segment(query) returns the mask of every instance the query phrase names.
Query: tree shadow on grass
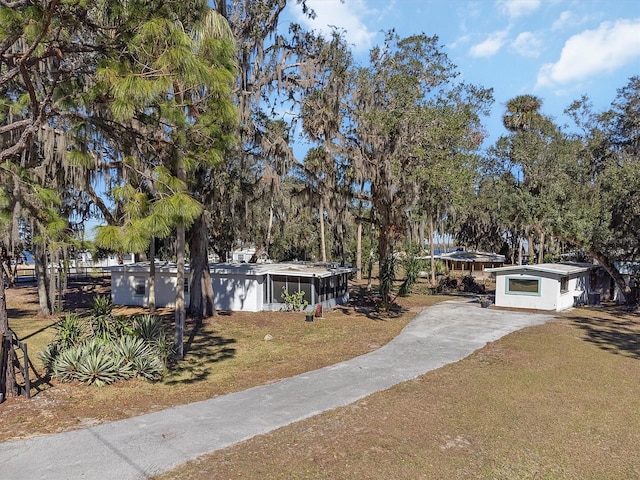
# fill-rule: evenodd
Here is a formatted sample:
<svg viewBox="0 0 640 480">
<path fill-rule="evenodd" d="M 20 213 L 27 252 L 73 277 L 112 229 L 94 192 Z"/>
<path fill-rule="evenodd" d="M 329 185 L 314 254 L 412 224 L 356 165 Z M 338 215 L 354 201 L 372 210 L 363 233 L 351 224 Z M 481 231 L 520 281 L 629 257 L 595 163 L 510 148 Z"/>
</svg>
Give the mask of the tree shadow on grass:
<svg viewBox="0 0 640 480">
<path fill-rule="evenodd" d="M 368 290 L 363 286 L 358 288 L 352 288 L 350 292 L 350 297 L 348 306 L 356 312 L 364 315 L 371 320 L 380 321 L 384 321 L 395 318 L 409 310 L 400 306 L 396 302 L 391 302 L 387 311 L 380 311 L 382 300 L 377 290 Z M 339 306 L 335 308 L 341 308 Z"/>
<path fill-rule="evenodd" d="M 204 380 L 209 376 L 214 365 L 222 361 L 235 357 L 236 350 L 232 345 L 238 342 L 234 339 L 221 337 L 211 330 L 206 329 L 199 325 L 193 325 L 188 338 L 184 345 L 184 358 L 173 367 L 165 378 L 164 383 L 169 385 L 197 383 Z"/>
<path fill-rule="evenodd" d="M 621 312 L 617 318 L 613 318 L 578 316 L 572 317 L 573 323 L 583 330 L 586 340 L 609 352 L 622 355 L 640 360 L 640 318 L 634 318 Z"/>
</svg>

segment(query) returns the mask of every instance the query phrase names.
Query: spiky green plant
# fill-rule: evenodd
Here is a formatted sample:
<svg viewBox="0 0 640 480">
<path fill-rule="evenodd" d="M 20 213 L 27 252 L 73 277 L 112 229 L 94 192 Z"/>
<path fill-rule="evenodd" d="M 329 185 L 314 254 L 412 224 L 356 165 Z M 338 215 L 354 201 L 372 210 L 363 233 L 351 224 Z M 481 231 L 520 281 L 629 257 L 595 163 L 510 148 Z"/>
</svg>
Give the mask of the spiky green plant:
<svg viewBox="0 0 640 480">
<path fill-rule="evenodd" d="M 119 365 L 124 366 L 130 365 L 137 357 L 150 355 L 154 354 L 153 348 L 143 340 L 143 339 L 131 336 L 124 336 L 114 341 L 109 345 L 113 354 L 113 357 L 117 360 Z"/>
<path fill-rule="evenodd" d="M 63 350 L 77 344 L 83 339 L 86 333 L 86 321 L 78 316 L 77 314 L 72 313 L 68 313 L 57 323 L 57 342 Z"/>
<path fill-rule="evenodd" d="M 134 334 L 144 340 L 150 342 L 158 340 L 165 332 L 162 319 L 154 315 L 144 314 L 146 315 L 136 315 L 133 320 L 134 330 Z"/>
<path fill-rule="evenodd" d="M 402 262 L 405 272 L 405 279 L 401 285 L 398 292 L 398 296 L 406 296 L 410 293 L 411 289 L 416 282 L 421 268 L 421 260 L 412 255 L 404 258 Z"/>
<path fill-rule="evenodd" d="M 44 366 L 46 371 L 51 372 L 53 365 L 61 350 L 60 344 L 57 342 L 52 342 L 45 347 L 39 354 L 39 357 L 42 362 Z"/>
<path fill-rule="evenodd" d="M 77 345 L 60 352 L 53 362 L 51 371 L 53 376 L 64 382 L 69 382 L 77 379 L 77 373 L 84 353 L 81 345 Z"/>
<path fill-rule="evenodd" d="M 100 386 L 113 383 L 121 379 L 127 377 L 122 372 L 112 355 L 106 350 L 96 350 L 88 349 L 78 364 L 78 368 L 74 378 L 89 385 L 93 384 Z"/>
<path fill-rule="evenodd" d="M 174 357 L 174 343 L 172 339 L 163 331 L 161 335 L 153 342 L 154 347 L 157 353 L 159 358 L 163 364 L 166 369 L 169 364 L 170 359 Z"/>
<path fill-rule="evenodd" d="M 111 299 L 110 295 L 98 295 L 93 297 L 92 304 L 93 316 L 97 317 L 106 316 L 111 314 L 114 306 Z"/>
<path fill-rule="evenodd" d="M 150 380 L 157 380 L 161 378 L 163 373 L 164 373 L 165 367 L 157 355 L 147 355 L 145 356 L 140 356 L 135 358 L 133 362 L 133 368 L 137 376 Z"/>
</svg>

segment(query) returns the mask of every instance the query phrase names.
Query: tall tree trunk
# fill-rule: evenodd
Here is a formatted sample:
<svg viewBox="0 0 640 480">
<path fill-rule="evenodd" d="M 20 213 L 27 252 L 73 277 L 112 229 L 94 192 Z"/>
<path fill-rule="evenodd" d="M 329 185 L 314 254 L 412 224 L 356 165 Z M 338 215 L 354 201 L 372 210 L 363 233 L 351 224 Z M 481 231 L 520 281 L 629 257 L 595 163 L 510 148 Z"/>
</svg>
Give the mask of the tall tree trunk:
<svg viewBox="0 0 640 480">
<path fill-rule="evenodd" d="M 529 234 L 527 238 L 528 246 L 528 264 L 533 264 L 535 260 L 534 243 L 534 239 L 533 235 Z"/>
<path fill-rule="evenodd" d="M 52 248 L 49 248 L 49 264 L 50 272 L 48 280 L 49 280 L 48 293 L 50 308 L 50 313 L 53 314 L 55 313 L 56 301 L 56 281 L 58 272 L 56 272 L 57 254 L 56 256 Z"/>
<path fill-rule="evenodd" d="M 322 262 L 327 262 L 326 249 L 325 229 L 324 222 L 324 202 L 322 196 L 320 199 L 319 208 L 320 236 L 321 258 Z"/>
<path fill-rule="evenodd" d="M 189 311 L 196 321 L 200 323 L 203 318 L 207 318 L 216 315 L 214 299 L 214 294 L 208 262 L 208 231 L 204 215 L 201 215 L 192 226 L 190 230 L 191 235 L 189 240 L 191 273 L 190 302 Z"/>
<path fill-rule="evenodd" d="M 539 238 L 538 262 L 536 263 L 540 264 L 544 263 L 544 253 L 545 239 L 545 235 L 544 231 L 540 231 Z"/>
<path fill-rule="evenodd" d="M 4 371 L 0 371 L 0 402 L 4 401 L 5 397 L 18 395 L 14 365 L 14 351 L 10 339 L 10 332 L 8 322 L 8 316 L 6 304 L 5 287 L 4 262 L 2 260 L 3 268 L 0 268 L 0 341 L 2 344 L 0 349 L 2 357 L 0 361 Z"/>
<path fill-rule="evenodd" d="M 371 291 L 372 287 L 372 273 L 375 253 L 373 248 L 374 244 L 374 238 L 375 234 L 373 225 L 370 225 L 370 246 L 368 262 L 368 272 L 367 291 Z"/>
<path fill-rule="evenodd" d="M 150 268 L 149 275 L 149 282 L 148 305 L 149 313 L 154 314 L 156 310 L 156 298 L 155 279 L 156 275 L 155 254 L 155 237 L 152 237 L 150 242 L 149 255 Z"/>
<path fill-rule="evenodd" d="M 183 342 L 186 313 L 184 291 L 186 239 L 185 238 L 185 226 L 182 219 L 178 224 L 176 230 L 176 287 L 175 310 L 175 343 L 176 357 L 181 360 L 184 356 L 184 346 Z M 186 168 L 183 158 L 178 158 L 176 171 L 178 180 L 186 184 Z"/>
<path fill-rule="evenodd" d="M 434 231 L 433 214 L 429 212 L 429 235 L 430 255 L 431 269 L 430 267 L 431 273 L 431 282 L 432 286 L 436 286 L 435 263 L 435 254 L 434 235 Z"/>
<path fill-rule="evenodd" d="M 49 297 L 47 287 L 47 260 L 46 249 L 45 245 L 35 244 L 34 266 L 37 285 L 39 304 L 39 315 L 47 315 L 51 314 Z"/>
<path fill-rule="evenodd" d="M 518 265 L 522 265 L 523 259 L 523 254 L 522 256 L 523 250 L 523 237 L 521 236 L 519 236 L 518 241 Z"/>
<path fill-rule="evenodd" d="M 425 227 L 425 223 L 423 218 L 421 218 L 419 223 L 418 230 L 418 238 L 420 250 L 421 253 L 425 252 L 424 251 Z"/>
<path fill-rule="evenodd" d="M 185 259 L 185 228 L 183 224 L 177 226 L 176 243 L 176 257 L 177 261 L 175 310 L 175 345 L 176 357 L 181 360 L 184 356 L 184 347 L 183 343 L 185 319 L 186 315 L 184 293 Z"/>
<path fill-rule="evenodd" d="M 362 280 L 362 221 L 358 219 L 357 223 L 357 227 L 356 260 L 356 270 L 357 268 L 356 276 L 356 280 Z"/>
<path fill-rule="evenodd" d="M 269 210 L 269 216 L 265 246 L 265 249 L 267 257 L 268 258 L 271 241 L 273 224 L 273 206 L 274 202 L 273 195 L 271 195 Z"/>
</svg>

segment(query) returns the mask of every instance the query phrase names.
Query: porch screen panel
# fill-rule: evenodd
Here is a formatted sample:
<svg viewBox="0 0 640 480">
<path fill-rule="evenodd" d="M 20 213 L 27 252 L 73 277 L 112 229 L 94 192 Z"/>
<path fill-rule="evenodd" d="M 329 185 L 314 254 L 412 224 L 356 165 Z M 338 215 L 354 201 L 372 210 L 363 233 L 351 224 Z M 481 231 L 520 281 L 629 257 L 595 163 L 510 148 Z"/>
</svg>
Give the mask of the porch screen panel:
<svg viewBox="0 0 640 480">
<path fill-rule="evenodd" d="M 287 288 L 287 276 L 273 275 L 272 278 L 272 283 L 273 287 L 272 292 L 272 303 L 284 303 L 282 297 L 283 289 Z M 288 293 L 291 293 L 290 288 Z"/>
<path fill-rule="evenodd" d="M 306 300 L 310 305 L 313 301 L 312 294 L 312 289 L 311 278 L 303 277 L 299 277 L 299 290 L 305 293 L 303 300 Z M 296 280 L 298 279 L 293 279 Z"/>
</svg>

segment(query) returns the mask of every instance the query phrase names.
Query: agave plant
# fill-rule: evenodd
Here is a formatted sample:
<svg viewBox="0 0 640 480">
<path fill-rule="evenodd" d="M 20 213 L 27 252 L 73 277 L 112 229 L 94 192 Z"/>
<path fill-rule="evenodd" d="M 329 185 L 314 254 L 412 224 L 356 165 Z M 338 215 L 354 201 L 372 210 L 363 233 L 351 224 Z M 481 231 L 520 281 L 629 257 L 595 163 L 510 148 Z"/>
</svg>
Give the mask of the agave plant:
<svg viewBox="0 0 640 480">
<path fill-rule="evenodd" d="M 51 372 L 53 365 L 61 350 L 61 345 L 57 342 L 53 342 L 49 344 L 40 352 L 39 357 L 47 371 Z"/>
<path fill-rule="evenodd" d="M 132 363 L 136 358 L 154 354 L 152 347 L 140 338 L 129 336 L 125 336 L 116 340 L 111 344 L 111 348 L 114 358 L 117 359 L 120 365 L 127 365 Z"/>
<path fill-rule="evenodd" d="M 78 369 L 75 376 L 76 379 L 84 383 L 101 386 L 115 382 L 123 378 L 118 365 L 111 355 L 105 350 L 94 350 L 88 349 L 85 353 L 78 365 Z"/>
<path fill-rule="evenodd" d="M 133 368 L 137 376 L 150 380 L 156 380 L 162 377 L 165 368 L 162 362 L 157 355 L 148 355 L 135 358 L 133 362 Z"/>
<path fill-rule="evenodd" d="M 174 353 L 174 343 L 172 339 L 163 331 L 162 335 L 157 338 L 153 343 L 153 345 L 157 353 L 159 358 L 165 367 L 165 368 L 169 365 L 169 360 L 173 357 Z"/>
<path fill-rule="evenodd" d="M 64 318 L 59 321 L 57 325 L 57 342 L 63 350 L 77 344 L 84 338 L 86 331 L 86 322 L 76 314 L 72 313 L 67 313 Z"/>
<path fill-rule="evenodd" d="M 146 315 L 139 315 L 135 316 L 133 322 L 135 335 L 136 335 L 144 340 L 149 342 L 156 341 L 164 335 L 164 326 L 161 318 L 154 315 L 144 314 Z"/>
<path fill-rule="evenodd" d="M 52 365 L 52 372 L 53 376 L 65 382 L 68 382 L 77 379 L 77 373 L 84 354 L 82 345 L 76 345 L 61 352 L 55 359 Z"/>
<path fill-rule="evenodd" d="M 93 315 L 98 317 L 110 315 L 113 309 L 113 303 L 109 295 L 96 295 L 92 301 L 92 305 Z"/>
</svg>

